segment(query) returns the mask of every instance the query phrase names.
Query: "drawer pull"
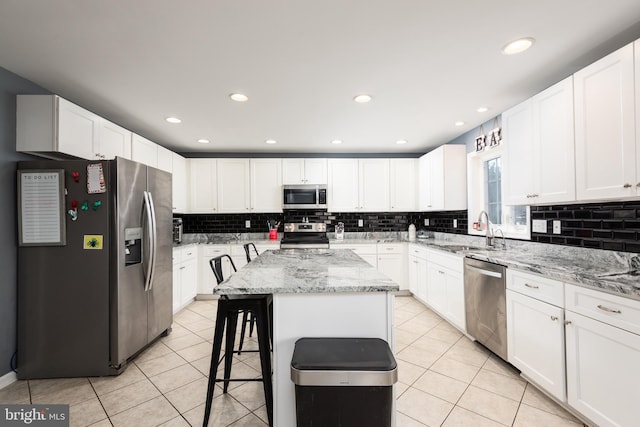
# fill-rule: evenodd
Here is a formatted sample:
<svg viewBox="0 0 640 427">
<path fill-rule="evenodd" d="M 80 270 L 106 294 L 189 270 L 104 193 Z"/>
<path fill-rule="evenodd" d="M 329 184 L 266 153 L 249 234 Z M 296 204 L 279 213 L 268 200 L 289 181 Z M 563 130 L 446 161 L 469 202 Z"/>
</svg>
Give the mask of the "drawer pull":
<svg viewBox="0 0 640 427">
<path fill-rule="evenodd" d="M 629 183 L 626 183 L 622 186 L 625 188 L 630 188 L 633 186 Z"/>
<path fill-rule="evenodd" d="M 573 322 L 568 320 L 564 322 L 566 326 L 567 325 L 571 325 L 572 323 Z"/>
<path fill-rule="evenodd" d="M 527 283 L 525 283 L 524 286 L 532 289 L 539 289 L 539 286 L 537 285 L 531 285 Z"/>
<path fill-rule="evenodd" d="M 602 305 L 598 305 L 597 308 L 599 308 L 599 309 L 610 313 L 621 314 L 621 311 L 617 309 L 612 309 Z"/>
<path fill-rule="evenodd" d="M 557 321 L 558 319 L 558 317 L 556 316 L 551 315 L 550 317 L 552 321 Z"/>
</svg>

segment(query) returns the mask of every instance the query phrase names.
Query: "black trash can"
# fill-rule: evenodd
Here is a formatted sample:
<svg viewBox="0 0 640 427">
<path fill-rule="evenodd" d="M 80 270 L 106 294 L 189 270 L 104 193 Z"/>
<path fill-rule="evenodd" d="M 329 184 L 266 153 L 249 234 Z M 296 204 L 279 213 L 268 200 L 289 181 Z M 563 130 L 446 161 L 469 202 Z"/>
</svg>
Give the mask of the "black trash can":
<svg viewBox="0 0 640 427">
<path fill-rule="evenodd" d="M 291 363 L 291 378 L 295 386 L 297 427 L 391 427 L 393 399 L 393 385 L 397 380 L 397 364 L 386 341 L 375 338 L 301 338 L 296 342 Z"/>
</svg>

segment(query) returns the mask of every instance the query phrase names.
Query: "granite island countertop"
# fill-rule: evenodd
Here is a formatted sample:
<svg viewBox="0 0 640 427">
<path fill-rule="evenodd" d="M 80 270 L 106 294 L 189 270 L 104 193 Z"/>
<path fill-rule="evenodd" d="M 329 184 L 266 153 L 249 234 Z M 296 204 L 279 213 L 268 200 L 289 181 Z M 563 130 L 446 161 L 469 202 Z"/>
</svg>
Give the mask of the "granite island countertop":
<svg viewBox="0 0 640 427">
<path fill-rule="evenodd" d="M 362 233 L 345 233 L 344 240 L 336 240 L 332 233 L 328 233 L 331 248 L 340 248 L 340 245 L 360 244 L 395 243 L 406 242 L 463 256 L 468 256 L 503 265 L 513 269 L 542 275 L 546 277 L 567 283 L 590 288 L 628 298 L 640 300 L 640 270 L 633 267 L 635 259 L 640 260 L 640 254 L 547 244 L 515 240 L 507 240 L 507 250 L 486 249 L 484 237 L 446 233 L 431 233 L 429 238 L 410 241 L 406 232 L 366 232 Z M 218 243 L 242 243 L 251 240 L 266 242 L 266 234 L 255 233 L 247 235 L 190 235 L 188 242 L 213 244 Z"/>
<path fill-rule="evenodd" d="M 351 250 L 339 249 L 285 249 L 265 252 L 213 289 L 215 295 L 235 295 L 293 293 L 387 292 L 399 290 L 399 286 L 385 275 L 379 272 Z"/>
</svg>

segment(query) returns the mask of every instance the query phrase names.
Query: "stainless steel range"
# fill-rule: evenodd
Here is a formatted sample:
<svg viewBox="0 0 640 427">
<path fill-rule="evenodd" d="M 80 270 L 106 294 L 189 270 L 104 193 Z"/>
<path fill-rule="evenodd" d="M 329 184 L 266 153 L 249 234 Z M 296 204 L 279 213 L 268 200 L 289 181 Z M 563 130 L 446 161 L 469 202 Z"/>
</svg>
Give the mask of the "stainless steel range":
<svg viewBox="0 0 640 427">
<path fill-rule="evenodd" d="M 297 249 L 310 248 L 325 249 L 329 248 L 329 240 L 326 234 L 326 223 L 284 223 L 284 234 L 280 244 L 281 249 Z"/>
</svg>

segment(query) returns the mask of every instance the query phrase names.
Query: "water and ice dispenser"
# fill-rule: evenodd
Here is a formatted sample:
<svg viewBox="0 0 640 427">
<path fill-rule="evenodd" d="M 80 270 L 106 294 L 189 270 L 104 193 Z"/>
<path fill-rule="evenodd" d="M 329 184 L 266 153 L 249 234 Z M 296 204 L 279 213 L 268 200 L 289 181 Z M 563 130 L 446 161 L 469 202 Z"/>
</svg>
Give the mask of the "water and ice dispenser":
<svg viewBox="0 0 640 427">
<path fill-rule="evenodd" d="M 141 263 L 142 257 L 142 230 L 141 226 L 136 228 L 125 228 L 124 232 L 125 234 L 125 266 Z"/>
</svg>

